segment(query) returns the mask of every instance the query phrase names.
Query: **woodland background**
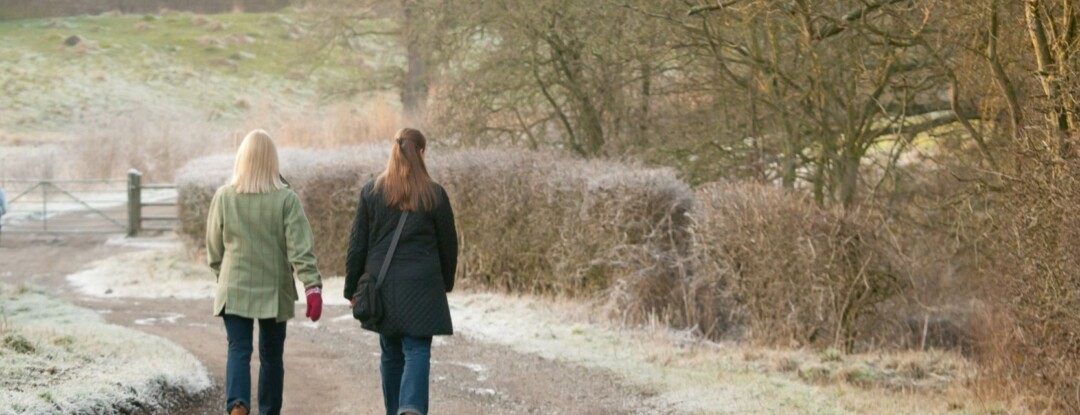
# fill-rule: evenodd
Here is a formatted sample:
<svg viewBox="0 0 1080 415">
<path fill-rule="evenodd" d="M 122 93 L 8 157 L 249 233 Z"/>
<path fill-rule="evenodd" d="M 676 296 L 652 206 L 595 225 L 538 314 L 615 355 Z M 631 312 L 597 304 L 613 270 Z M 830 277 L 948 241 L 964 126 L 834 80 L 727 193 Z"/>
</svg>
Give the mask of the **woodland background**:
<svg viewBox="0 0 1080 415">
<path fill-rule="evenodd" d="M 1073 0 L 609 0 L 603 1 L 353 0 L 269 4 L 236 2 L 222 15 L 161 3 L 174 9 L 144 16 L 110 12 L 82 20 L 11 20 L 0 22 L 0 32 L 18 42 L 0 45 L 7 103 L 0 102 L 5 150 L 0 161 L 4 177 L 113 177 L 132 167 L 182 185 L 184 233 L 197 238 L 205 196 L 227 175 L 230 158 L 203 156 L 230 151 L 246 128 L 268 127 L 282 145 L 315 149 L 286 151 L 286 173 L 293 175 L 318 232 L 325 233 L 324 262 L 333 265 L 359 184 L 378 171 L 386 150 L 377 145 L 403 124 L 419 126 L 433 139 L 432 172 L 454 192 L 465 237 L 464 276 L 472 287 L 596 300 L 629 324 L 659 320 L 710 339 L 848 352 L 939 348 L 958 351 L 980 365 L 975 390 L 995 396 L 1021 396 L 1035 410 L 1080 412 L 1080 243 L 1078 161 L 1080 6 Z M 0 1 L 0 17 L 45 17 L 59 14 Z M 97 93 L 119 87 L 121 96 Z M 72 33 L 81 41 L 63 46 Z"/>
</svg>

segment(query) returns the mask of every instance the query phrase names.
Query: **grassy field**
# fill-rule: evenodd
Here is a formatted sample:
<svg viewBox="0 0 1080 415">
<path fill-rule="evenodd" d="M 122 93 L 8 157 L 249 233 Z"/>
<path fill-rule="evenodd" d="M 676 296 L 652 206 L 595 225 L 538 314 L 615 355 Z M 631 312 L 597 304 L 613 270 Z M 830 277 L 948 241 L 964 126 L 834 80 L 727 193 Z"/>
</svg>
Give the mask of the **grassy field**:
<svg viewBox="0 0 1080 415">
<path fill-rule="evenodd" d="M 8 99 L 0 102 L 0 128 L 15 129 L 59 128 L 93 121 L 93 117 L 135 109 L 172 112 L 194 112 L 213 120 L 239 117 L 260 100 L 286 106 L 314 101 L 314 91 L 346 75 L 373 73 L 384 68 L 373 66 L 393 45 L 371 41 L 370 56 L 345 56 L 340 53 L 318 54 L 321 40 L 310 32 L 293 12 L 273 14 L 230 14 L 209 16 L 181 14 L 101 16 L 0 22 L 0 83 Z M 82 40 L 73 46 L 64 41 L 75 35 Z"/>
<path fill-rule="evenodd" d="M 108 15 L 65 18 L 0 21 L 0 89 L 6 99 L 0 100 L 0 162 L 6 177 L 29 166 L 51 165 L 69 144 L 93 142 L 108 146 L 160 148 L 178 140 L 182 146 L 147 156 L 149 150 L 116 157 L 117 151 L 107 150 L 121 173 L 129 167 L 168 170 L 176 163 L 160 163 L 161 159 L 178 160 L 197 155 L 187 149 L 230 148 L 235 134 L 254 127 L 277 128 L 293 119 L 325 119 L 311 115 L 322 112 L 341 113 L 335 106 L 350 105 L 349 112 L 370 103 L 371 91 L 389 90 L 400 56 L 391 37 L 364 38 L 362 52 L 346 51 L 337 44 L 323 50 L 324 39 L 298 12 L 288 11 L 270 14 L 226 14 L 209 16 L 171 12 L 149 15 Z M 92 169 L 57 175 L 115 175 L 114 169 L 99 171 Z M 93 152 L 85 158 L 101 163 L 103 155 Z M 333 103 L 325 99 L 329 90 L 339 95 Z M 343 92 L 359 92 L 350 99 L 339 99 Z M 372 26 L 386 26 L 387 22 L 373 21 Z"/>
</svg>

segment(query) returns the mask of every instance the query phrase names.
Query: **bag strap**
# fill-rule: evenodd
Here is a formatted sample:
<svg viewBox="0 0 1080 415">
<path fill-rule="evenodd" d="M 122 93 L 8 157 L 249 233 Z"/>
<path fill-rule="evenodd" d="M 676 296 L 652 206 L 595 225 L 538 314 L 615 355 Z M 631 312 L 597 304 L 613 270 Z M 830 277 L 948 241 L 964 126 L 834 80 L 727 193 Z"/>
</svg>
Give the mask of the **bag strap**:
<svg viewBox="0 0 1080 415">
<path fill-rule="evenodd" d="M 379 289 L 382 285 L 400 238 L 404 224 L 408 215 L 407 211 L 401 213 L 401 215 L 391 242 L 391 244 L 384 260 L 379 274 L 377 280 L 375 289 Z"/>
</svg>

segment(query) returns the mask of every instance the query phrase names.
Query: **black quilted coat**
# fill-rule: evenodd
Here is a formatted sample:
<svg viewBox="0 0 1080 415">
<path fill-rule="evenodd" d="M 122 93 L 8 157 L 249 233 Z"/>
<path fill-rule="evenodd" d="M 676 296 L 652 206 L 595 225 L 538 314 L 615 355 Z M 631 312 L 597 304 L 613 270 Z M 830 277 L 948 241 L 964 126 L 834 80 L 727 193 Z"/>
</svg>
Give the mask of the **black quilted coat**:
<svg viewBox="0 0 1080 415">
<path fill-rule="evenodd" d="M 457 235 L 450 202 L 444 189 L 436 184 L 436 191 L 439 201 L 438 205 L 432 208 L 409 213 L 403 228 L 399 243 L 381 289 L 385 313 L 383 318 L 375 327 L 364 325 L 363 328 L 388 336 L 404 336 L 423 337 L 437 335 L 452 335 L 453 329 L 446 295 L 454 286 L 458 250 Z M 402 212 L 386 206 L 382 193 L 373 191 L 374 179 L 363 187 L 352 228 L 347 256 L 344 297 L 352 299 L 359 277 L 366 272 L 377 277 Z"/>
</svg>

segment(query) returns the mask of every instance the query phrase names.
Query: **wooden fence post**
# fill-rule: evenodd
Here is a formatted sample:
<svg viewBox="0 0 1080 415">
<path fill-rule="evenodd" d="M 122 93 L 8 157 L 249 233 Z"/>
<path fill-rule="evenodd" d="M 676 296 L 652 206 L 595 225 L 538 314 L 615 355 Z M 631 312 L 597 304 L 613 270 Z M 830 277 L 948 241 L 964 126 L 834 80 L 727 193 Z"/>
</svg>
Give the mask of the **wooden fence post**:
<svg viewBox="0 0 1080 415">
<path fill-rule="evenodd" d="M 135 237 L 141 229 L 141 210 L 142 206 L 141 199 L 141 181 L 142 173 L 135 169 L 131 169 L 128 173 L 128 237 Z"/>
</svg>

